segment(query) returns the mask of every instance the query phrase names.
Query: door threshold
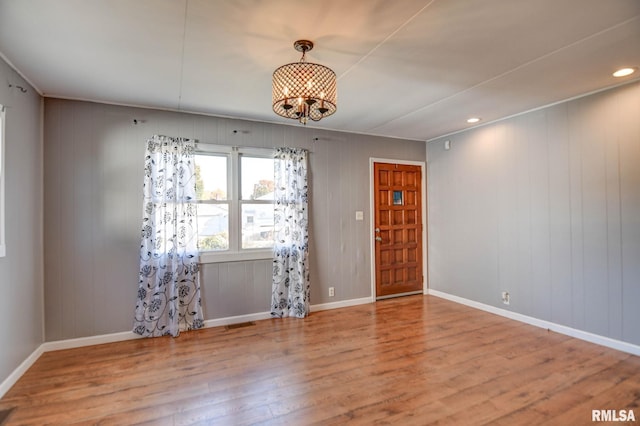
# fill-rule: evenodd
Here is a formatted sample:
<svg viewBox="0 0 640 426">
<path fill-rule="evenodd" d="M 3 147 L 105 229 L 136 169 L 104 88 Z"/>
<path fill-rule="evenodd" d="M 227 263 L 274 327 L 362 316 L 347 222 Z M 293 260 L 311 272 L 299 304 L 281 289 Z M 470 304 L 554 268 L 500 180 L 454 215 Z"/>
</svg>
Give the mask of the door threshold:
<svg viewBox="0 0 640 426">
<path fill-rule="evenodd" d="M 393 294 L 392 295 L 378 296 L 376 297 L 376 301 L 381 300 L 399 297 L 408 296 L 412 295 L 423 294 L 423 290 L 419 290 L 417 291 L 408 292 Z"/>
</svg>

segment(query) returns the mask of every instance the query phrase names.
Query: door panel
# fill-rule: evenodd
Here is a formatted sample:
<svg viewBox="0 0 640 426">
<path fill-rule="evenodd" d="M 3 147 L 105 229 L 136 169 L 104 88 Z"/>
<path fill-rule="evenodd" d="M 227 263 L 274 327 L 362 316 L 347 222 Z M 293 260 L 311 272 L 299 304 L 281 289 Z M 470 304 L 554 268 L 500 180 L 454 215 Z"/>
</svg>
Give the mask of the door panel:
<svg viewBox="0 0 640 426">
<path fill-rule="evenodd" d="M 381 163 L 374 163 L 375 266 L 376 272 L 376 297 L 385 297 L 406 293 L 423 291 L 422 253 L 422 188 L 421 166 Z"/>
</svg>

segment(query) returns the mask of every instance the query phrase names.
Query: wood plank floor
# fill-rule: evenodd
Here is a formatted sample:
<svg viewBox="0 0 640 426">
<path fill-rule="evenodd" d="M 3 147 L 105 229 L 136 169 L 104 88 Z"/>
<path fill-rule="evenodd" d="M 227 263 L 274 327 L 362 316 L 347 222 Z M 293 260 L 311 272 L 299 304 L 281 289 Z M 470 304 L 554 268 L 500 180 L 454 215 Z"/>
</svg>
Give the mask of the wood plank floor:
<svg viewBox="0 0 640 426">
<path fill-rule="evenodd" d="M 45 353 L 0 401 L 0 410 L 15 407 L 6 425 L 79 424 L 123 425 L 132 424 L 185 425 L 190 424 L 240 425 L 247 424 L 372 424 L 415 425 L 436 424 L 572 425 L 591 424 L 591 409 L 633 409 L 636 417 L 640 417 L 640 358 L 493 315 L 431 296 L 412 296 L 341 309 L 313 313 L 306 319 L 265 320 L 248 327 L 226 330 L 222 327 L 184 333 L 178 338 L 144 339 Z"/>
</svg>

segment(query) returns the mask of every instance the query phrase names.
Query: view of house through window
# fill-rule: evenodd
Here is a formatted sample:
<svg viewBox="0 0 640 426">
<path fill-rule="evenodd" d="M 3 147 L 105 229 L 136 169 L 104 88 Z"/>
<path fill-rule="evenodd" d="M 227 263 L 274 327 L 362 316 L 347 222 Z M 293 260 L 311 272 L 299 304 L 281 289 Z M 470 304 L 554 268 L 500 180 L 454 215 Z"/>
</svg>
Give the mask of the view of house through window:
<svg viewBox="0 0 640 426">
<path fill-rule="evenodd" d="M 230 201 L 228 197 L 228 178 L 227 180 L 229 156 L 225 155 L 196 155 L 196 188 L 198 203 L 198 246 L 201 251 L 216 250 L 229 250 L 229 219 Z"/>
<path fill-rule="evenodd" d="M 240 178 L 241 186 L 241 207 L 242 249 L 273 247 L 274 209 L 274 160 L 270 158 L 263 158 L 249 157 L 244 155 L 240 157 L 241 162 L 240 167 L 241 174 Z"/>
<path fill-rule="evenodd" d="M 271 248 L 273 244 L 273 235 L 274 217 L 273 213 L 274 169 L 274 160 L 267 156 L 259 156 L 253 153 L 246 153 L 241 150 L 227 153 L 199 151 L 196 156 L 196 183 L 198 203 L 198 243 L 200 252 L 238 252 L 245 250 Z"/>
</svg>

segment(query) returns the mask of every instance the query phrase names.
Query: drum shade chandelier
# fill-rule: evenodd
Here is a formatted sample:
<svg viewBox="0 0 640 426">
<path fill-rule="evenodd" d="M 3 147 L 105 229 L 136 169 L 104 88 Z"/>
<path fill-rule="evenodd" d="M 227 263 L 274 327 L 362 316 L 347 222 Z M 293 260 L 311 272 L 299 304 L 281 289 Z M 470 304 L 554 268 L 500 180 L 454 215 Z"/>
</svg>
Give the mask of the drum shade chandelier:
<svg viewBox="0 0 640 426">
<path fill-rule="evenodd" d="M 306 124 L 309 120 L 318 121 L 325 117 L 332 115 L 337 110 L 337 95 L 336 74 L 329 68 L 319 64 L 307 62 L 305 54 L 313 48 L 313 42 L 306 40 L 299 40 L 294 43 L 294 48 L 303 54 L 299 62 L 284 65 L 276 69 L 273 74 L 272 91 L 272 106 L 275 113 L 286 118 L 297 119 L 301 124 Z"/>
</svg>

